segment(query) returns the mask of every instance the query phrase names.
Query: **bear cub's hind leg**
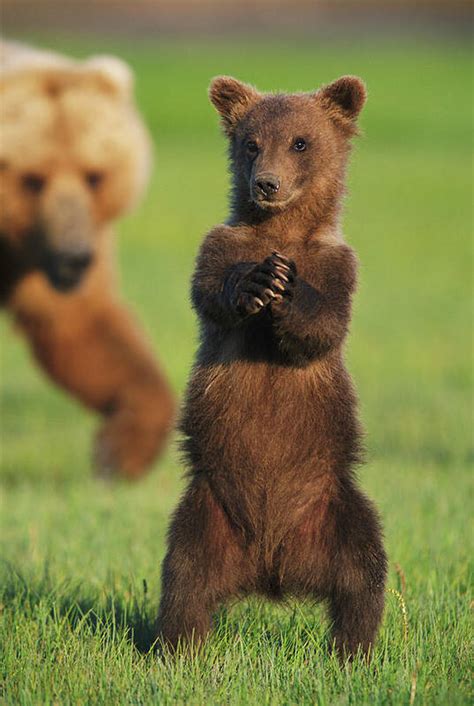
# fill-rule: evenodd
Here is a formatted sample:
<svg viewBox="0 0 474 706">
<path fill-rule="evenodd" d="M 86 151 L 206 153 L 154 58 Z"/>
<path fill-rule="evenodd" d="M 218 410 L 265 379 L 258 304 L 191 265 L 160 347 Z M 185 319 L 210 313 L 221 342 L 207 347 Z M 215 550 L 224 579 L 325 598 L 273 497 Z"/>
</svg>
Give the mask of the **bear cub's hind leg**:
<svg viewBox="0 0 474 706">
<path fill-rule="evenodd" d="M 386 572 L 386 558 L 382 543 L 381 531 L 377 515 L 369 500 L 354 486 L 351 480 L 342 479 L 335 496 L 315 504 L 295 529 L 294 533 L 286 539 L 282 556 L 283 578 L 282 588 L 285 593 L 299 597 L 327 600 L 332 626 L 331 641 L 342 660 L 353 657 L 359 652 L 367 655 L 371 651 L 383 613 Z"/>
<path fill-rule="evenodd" d="M 336 541 L 332 561 L 332 570 L 333 582 L 329 600 L 333 642 L 341 659 L 351 658 L 359 652 L 369 657 L 383 615 L 387 561 L 382 542 L 382 533 L 377 515 L 370 501 L 356 488 L 349 484 L 337 509 L 335 520 Z"/>
<path fill-rule="evenodd" d="M 187 648 L 197 646 L 210 629 L 212 615 L 218 607 L 233 596 L 244 592 L 249 578 L 249 562 L 245 557 L 235 532 L 230 525 L 226 515 L 215 499 L 206 482 L 192 481 L 174 516 L 169 533 L 168 551 L 164 561 L 162 575 L 162 593 L 158 621 L 158 638 L 173 651 L 180 643 Z"/>
</svg>

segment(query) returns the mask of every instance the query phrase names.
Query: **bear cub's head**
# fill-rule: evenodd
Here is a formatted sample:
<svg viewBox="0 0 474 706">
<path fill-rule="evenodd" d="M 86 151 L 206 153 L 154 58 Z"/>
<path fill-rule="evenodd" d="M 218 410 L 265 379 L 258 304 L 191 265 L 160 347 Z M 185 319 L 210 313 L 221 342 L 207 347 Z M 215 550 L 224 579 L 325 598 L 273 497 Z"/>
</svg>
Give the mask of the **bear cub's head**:
<svg viewBox="0 0 474 706">
<path fill-rule="evenodd" d="M 352 136 L 357 134 L 357 119 L 366 99 L 366 89 L 361 79 L 347 75 L 314 92 L 294 94 L 261 94 L 253 87 L 228 76 L 219 76 L 212 81 L 209 93 L 211 101 L 221 116 L 223 128 L 229 139 L 236 206 L 250 203 L 260 211 L 272 212 L 285 210 L 290 204 L 304 203 L 316 199 L 329 204 L 342 188 L 345 166 Z"/>
</svg>

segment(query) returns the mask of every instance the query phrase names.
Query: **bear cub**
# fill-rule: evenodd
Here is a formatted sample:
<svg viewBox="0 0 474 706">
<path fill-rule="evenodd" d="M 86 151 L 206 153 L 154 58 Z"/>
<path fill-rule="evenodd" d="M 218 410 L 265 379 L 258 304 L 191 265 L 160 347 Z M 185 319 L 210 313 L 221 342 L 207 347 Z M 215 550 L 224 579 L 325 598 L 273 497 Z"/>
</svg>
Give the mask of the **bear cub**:
<svg viewBox="0 0 474 706">
<path fill-rule="evenodd" d="M 212 229 L 201 247 L 192 284 L 192 302 L 200 320 L 200 344 L 188 388 L 181 424 L 185 454 L 190 468 L 188 487 L 172 519 L 163 571 L 159 627 L 160 638 L 172 648 L 179 643 L 197 643 L 209 629 L 213 611 L 233 597 L 259 593 L 275 599 L 292 596 L 328 601 L 334 644 L 342 658 L 370 651 L 383 613 L 386 560 L 377 511 L 357 486 L 354 469 L 362 457 L 356 395 L 344 365 L 343 346 L 350 320 L 357 265 L 353 250 L 344 243 L 339 220 L 351 139 L 357 132 L 357 119 L 367 96 L 362 80 L 347 75 L 311 94 L 264 94 L 230 77 L 218 77 L 211 83 L 210 98 L 219 113 L 229 142 L 233 186 L 229 222 Z"/>
</svg>

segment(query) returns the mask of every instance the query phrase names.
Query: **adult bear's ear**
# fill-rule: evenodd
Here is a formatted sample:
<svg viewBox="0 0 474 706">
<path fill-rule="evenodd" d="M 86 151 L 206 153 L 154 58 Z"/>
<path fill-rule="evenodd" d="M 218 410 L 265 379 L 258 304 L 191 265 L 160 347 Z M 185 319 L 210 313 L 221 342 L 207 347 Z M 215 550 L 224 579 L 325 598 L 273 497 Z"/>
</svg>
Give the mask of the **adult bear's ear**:
<svg viewBox="0 0 474 706">
<path fill-rule="evenodd" d="M 317 91 L 315 96 L 318 100 L 328 111 L 333 120 L 352 134 L 357 133 L 356 121 L 365 103 L 367 95 L 367 91 L 364 82 L 359 78 L 355 76 L 344 76 Z"/>
<path fill-rule="evenodd" d="M 224 130 L 228 136 L 232 136 L 237 124 L 254 104 L 259 100 L 260 96 L 259 92 L 251 86 L 228 76 L 218 76 L 212 80 L 209 90 L 209 98 L 220 115 Z"/>
<path fill-rule="evenodd" d="M 120 59 L 114 56 L 104 55 L 97 55 L 86 60 L 83 65 L 86 69 L 100 78 L 105 86 L 124 99 L 130 99 L 133 93 L 134 81 L 134 76 L 130 67 Z"/>
</svg>

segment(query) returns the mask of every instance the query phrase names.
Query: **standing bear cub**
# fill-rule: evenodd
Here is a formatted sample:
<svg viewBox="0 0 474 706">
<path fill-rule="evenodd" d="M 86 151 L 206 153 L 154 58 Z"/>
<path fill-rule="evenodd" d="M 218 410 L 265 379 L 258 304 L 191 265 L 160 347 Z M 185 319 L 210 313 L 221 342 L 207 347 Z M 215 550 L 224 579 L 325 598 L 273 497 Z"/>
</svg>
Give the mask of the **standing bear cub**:
<svg viewBox="0 0 474 706">
<path fill-rule="evenodd" d="M 360 429 L 356 412 L 356 397 L 343 360 L 343 345 L 350 319 L 351 300 L 356 284 L 356 257 L 340 235 L 340 210 L 351 137 L 357 133 L 356 120 L 367 96 L 363 82 L 348 75 L 313 93 L 288 95 L 263 94 L 231 77 L 217 77 L 211 85 L 210 98 L 220 114 L 229 141 L 233 189 L 229 222 L 212 230 L 201 247 L 192 286 L 192 301 L 200 320 L 201 342 L 188 389 L 181 427 L 185 437 L 184 448 L 191 470 L 189 485 L 173 519 L 164 567 L 159 623 L 160 636 L 168 645 L 199 640 L 208 631 L 213 610 L 232 597 L 256 592 L 274 598 L 297 596 L 328 600 L 333 629 L 333 641 L 341 657 L 371 650 L 383 612 L 386 563 L 379 521 L 372 504 L 357 487 L 353 471 L 360 458 Z"/>
</svg>

